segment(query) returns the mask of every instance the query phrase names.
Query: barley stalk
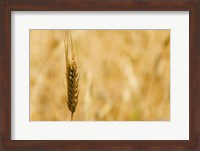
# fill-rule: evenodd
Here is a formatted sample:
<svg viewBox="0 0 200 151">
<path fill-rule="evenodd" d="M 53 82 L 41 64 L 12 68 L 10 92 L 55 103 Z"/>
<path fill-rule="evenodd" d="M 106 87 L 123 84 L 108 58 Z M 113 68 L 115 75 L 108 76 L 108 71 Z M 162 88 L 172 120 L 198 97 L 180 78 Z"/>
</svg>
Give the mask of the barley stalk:
<svg viewBox="0 0 200 151">
<path fill-rule="evenodd" d="M 68 108 L 71 112 L 71 121 L 73 121 L 73 115 L 76 110 L 77 102 L 78 104 L 79 86 L 79 76 L 78 67 L 76 63 L 75 58 L 73 44 L 72 37 L 70 31 L 66 31 L 68 32 L 65 32 L 65 38 L 64 37 L 65 48 L 66 66 L 66 71 L 67 89 L 67 104 Z M 67 36 L 67 43 L 66 41 L 65 39 Z M 67 44 L 67 46 L 66 47 L 66 42 Z M 70 53 L 71 55 L 71 56 L 69 55 Z"/>
</svg>

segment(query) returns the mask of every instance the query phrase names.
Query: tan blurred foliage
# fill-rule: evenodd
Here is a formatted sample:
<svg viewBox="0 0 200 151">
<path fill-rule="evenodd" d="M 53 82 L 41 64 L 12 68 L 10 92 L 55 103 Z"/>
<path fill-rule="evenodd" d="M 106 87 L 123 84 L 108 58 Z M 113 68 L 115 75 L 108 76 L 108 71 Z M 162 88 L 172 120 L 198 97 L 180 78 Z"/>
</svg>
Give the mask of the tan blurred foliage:
<svg viewBox="0 0 200 151">
<path fill-rule="evenodd" d="M 74 120 L 106 120 L 110 121 L 115 120 L 170 120 L 170 30 L 72 30 L 72 35 L 76 51 L 76 60 L 79 66 L 80 78 L 80 87 L 79 102 L 74 116 Z M 64 30 L 31 30 L 30 33 L 30 120 L 37 121 L 70 120 L 70 112 L 67 107 L 66 102 L 66 90 L 65 67 L 64 34 Z"/>
</svg>

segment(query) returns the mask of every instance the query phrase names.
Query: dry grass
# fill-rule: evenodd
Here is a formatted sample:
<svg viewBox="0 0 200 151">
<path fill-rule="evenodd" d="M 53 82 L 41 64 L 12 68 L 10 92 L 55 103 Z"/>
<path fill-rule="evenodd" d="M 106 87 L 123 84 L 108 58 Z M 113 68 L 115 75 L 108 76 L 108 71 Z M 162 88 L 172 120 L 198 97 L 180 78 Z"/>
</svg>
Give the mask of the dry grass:
<svg viewBox="0 0 200 151">
<path fill-rule="evenodd" d="M 73 120 L 164 120 L 170 120 L 170 30 L 73 30 L 72 33 L 76 50 L 77 64 L 79 65 L 80 81 L 80 85 L 79 104 L 76 110 L 76 115 Z M 37 120 L 41 121 L 52 120 L 70 120 L 70 111 L 66 109 L 67 107 L 65 95 L 66 95 L 66 90 L 64 85 L 65 81 L 65 59 L 64 52 L 63 31 L 59 30 L 31 30 L 30 35 L 30 119 L 33 121 Z"/>
</svg>

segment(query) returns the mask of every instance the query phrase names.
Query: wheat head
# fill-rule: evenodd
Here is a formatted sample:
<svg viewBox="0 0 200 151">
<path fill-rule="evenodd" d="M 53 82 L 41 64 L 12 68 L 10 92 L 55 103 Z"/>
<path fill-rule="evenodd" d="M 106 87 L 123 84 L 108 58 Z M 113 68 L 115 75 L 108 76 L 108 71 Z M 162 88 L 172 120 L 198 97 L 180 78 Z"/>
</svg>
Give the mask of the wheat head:
<svg viewBox="0 0 200 151">
<path fill-rule="evenodd" d="M 66 64 L 66 71 L 67 89 L 67 104 L 68 108 L 71 112 L 71 122 L 73 119 L 73 115 L 76 110 L 76 107 L 78 103 L 79 87 L 79 75 L 77 63 L 76 64 L 75 58 L 73 44 L 71 35 L 70 31 L 67 31 L 67 47 L 65 41 L 65 46 Z M 67 57 L 69 56 L 69 51 L 71 54 L 71 58 Z"/>
<path fill-rule="evenodd" d="M 66 75 L 67 81 L 68 81 L 67 83 L 68 95 L 68 99 L 67 103 L 68 107 L 72 114 L 71 120 L 73 120 L 73 115 L 76 109 L 76 108 L 78 101 L 79 89 L 78 91 L 79 75 L 78 68 L 76 63 L 73 59 L 69 64 L 68 62 L 68 71 Z"/>
</svg>

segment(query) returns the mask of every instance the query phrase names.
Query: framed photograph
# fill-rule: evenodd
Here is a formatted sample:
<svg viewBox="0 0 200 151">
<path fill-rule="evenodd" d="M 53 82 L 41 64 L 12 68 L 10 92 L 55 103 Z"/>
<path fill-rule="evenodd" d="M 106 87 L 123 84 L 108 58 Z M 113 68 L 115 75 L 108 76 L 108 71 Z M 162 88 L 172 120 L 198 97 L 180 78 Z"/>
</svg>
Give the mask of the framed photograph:
<svg viewBox="0 0 200 151">
<path fill-rule="evenodd" d="M 84 1 L 80 0 L 74 1 L 55 1 L 48 0 L 42 1 L 5 0 L 0 3 L 0 27 L 1 37 L 0 44 L 1 48 L 0 97 L 1 113 L 0 132 L 1 136 L 0 149 L 4 151 L 11 150 L 176 150 L 191 151 L 200 150 L 199 137 L 200 128 L 199 97 L 199 69 L 198 64 L 200 55 L 199 42 L 199 33 L 200 4 L 199 0 L 187 1 L 181 0 L 165 2 L 152 0 L 140 2 L 135 0 L 129 1 L 118 0 L 114 1 Z"/>
</svg>

